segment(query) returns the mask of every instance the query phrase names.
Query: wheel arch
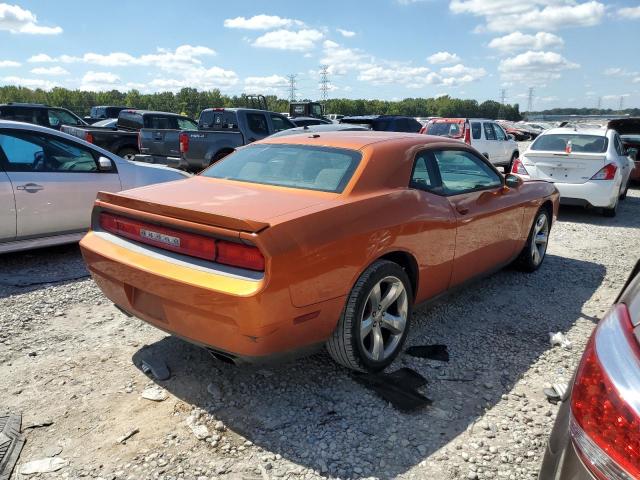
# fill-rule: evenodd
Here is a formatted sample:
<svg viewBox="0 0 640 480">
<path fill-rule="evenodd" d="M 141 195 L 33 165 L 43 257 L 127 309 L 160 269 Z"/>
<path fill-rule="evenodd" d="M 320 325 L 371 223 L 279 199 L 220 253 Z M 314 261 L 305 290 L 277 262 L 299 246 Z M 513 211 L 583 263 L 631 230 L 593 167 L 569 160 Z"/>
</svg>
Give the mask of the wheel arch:
<svg viewBox="0 0 640 480">
<path fill-rule="evenodd" d="M 549 216 L 549 220 L 550 228 L 553 222 L 553 204 L 551 200 L 547 199 L 542 204 L 540 208 L 541 209 L 545 209 L 547 212 Z"/>
<path fill-rule="evenodd" d="M 406 251 L 401 250 L 397 250 L 386 253 L 373 261 L 382 260 L 388 260 L 394 262 L 404 269 L 411 283 L 413 300 L 415 300 L 419 282 L 419 270 L 417 261 L 414 256 L 414 255 Z"/>
</svg>

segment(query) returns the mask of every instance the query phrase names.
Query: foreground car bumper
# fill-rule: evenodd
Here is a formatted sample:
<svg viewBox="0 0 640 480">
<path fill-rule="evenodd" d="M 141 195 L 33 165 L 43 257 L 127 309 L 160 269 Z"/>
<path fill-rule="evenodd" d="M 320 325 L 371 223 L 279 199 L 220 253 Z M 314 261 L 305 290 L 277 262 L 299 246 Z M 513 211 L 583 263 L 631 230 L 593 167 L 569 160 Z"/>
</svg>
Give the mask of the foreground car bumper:
<svg viewBox="0 0 640 480">
<path fill-rule="evenodd" d="M 619 181 L 588 181 L 581 184 L 572 184 L 557 182 L 554 184 L 560 193 L 560 204 L 600 207 L 613 207 L 619 194 Z"/>
<path fill-rule="evenodd" d="M 93 278 L 106 296 L 120 308 L 160 329 L 216 351 L 237 362 L 257 363 L 300 354 L 316 349 L 326 341 L 336 324 L 346 299 L 342 297 L 302 308 L 292 306 L 288 289 L 271 291 L 267 280 L 260 274 L 251 279 L 228 269 L 209 269 L 200 262 L 192 265 L 188 263 L 191 259 L 159 250 L 146 248 L 104 232 L 89 232 L 80 243 L 83 256 Z"/>
</svg>

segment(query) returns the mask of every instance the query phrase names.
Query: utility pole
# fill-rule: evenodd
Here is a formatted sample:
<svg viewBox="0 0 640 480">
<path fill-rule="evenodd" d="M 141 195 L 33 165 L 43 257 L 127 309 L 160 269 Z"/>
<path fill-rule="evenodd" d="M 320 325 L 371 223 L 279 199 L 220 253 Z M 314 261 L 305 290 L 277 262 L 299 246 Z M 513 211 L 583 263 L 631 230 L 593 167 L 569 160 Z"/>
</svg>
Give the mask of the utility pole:
<svg viewBox="0 0 640 480">
<path fill-rule="evenodd" d="M 295 102 L 296 98 L 296 90 L 297 92 L 296 83 L 296 77 L 298 77 L 294 74 L 290 74 L 289 76 L 288 74 L 289 86 L 289 101 L 291 102 Z"/>
<path fill-rule="evenodd" d="M 533 87 L 529 87 L 528 94 L 528 106 L 527 110 L 529 113 L 533 111 L 534 90 L 534 88 Z"/>
<path fill-rule="evenodd" d="M 328 76 L 328 65 L 320 65 L 320 73 L 321 77 L 320 82 L 320 89 L 321 91 L 323 104 L 326 104 L 328 97 L 329 86 L 330 84 Z"/>
</svg>

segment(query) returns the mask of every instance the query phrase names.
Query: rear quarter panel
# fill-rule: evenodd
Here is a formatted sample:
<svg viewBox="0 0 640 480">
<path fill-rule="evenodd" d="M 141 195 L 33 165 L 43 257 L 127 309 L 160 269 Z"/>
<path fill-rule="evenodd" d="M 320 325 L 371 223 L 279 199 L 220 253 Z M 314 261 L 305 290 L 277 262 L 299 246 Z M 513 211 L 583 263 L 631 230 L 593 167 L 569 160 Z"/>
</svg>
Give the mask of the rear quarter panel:
<svg viewBox="0 0 640 480">
<path fill-rule="evenodd" d="M 532 223 L 536 214 L 542 205 L 548 202 L 552 205 L 552 224 L 556 222 L 559 206 L 559 194 L 553 183 L 540 180 L 525 181 L 518 189 L 524 207 L 523 224 L 521 230 L 522 235 L 521 240 L 523 244 L 527 240 Z"/>
</svg>

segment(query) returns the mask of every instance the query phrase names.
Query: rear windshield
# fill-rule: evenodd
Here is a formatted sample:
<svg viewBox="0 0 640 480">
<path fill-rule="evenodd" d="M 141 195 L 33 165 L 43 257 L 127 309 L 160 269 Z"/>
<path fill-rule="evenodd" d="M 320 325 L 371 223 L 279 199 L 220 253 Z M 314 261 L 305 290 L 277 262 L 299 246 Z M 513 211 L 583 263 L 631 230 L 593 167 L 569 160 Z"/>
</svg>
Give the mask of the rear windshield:
<svg viewBox="0 0 640 480">
<path fill-rule="evenodd" d="M 356 151 L 344 149 L 297 145 L 267 145 L 263 144 L 244 147 L 211 166 L 201 174 L 206 177 L 227 179 L 247 182 L 338 193 L 342 192 L 352 176 L 361 158 L 361 154 Z"/>
<path fill-rule="evenodd" d="M 565 152 L 569 142 L 571 142 L 571 151 L 574 153 L 602 153 L 606 152 L 608 143 L 606 137 L 597 135 L 574 134 L 568 133 L 566 134 L 553 134 L 541 135 L 535 140 L 531 146 L 531 150 Z"/>
<path fill-rule="evenodd" d="M 432 135 L 441 136 L 445 136 L 453 138 L 461 138 L 463 135 L 463 124 L 458 122 L 439 122 L 428 125 L 427 130 L 427 134 Z"/>
</svg>

